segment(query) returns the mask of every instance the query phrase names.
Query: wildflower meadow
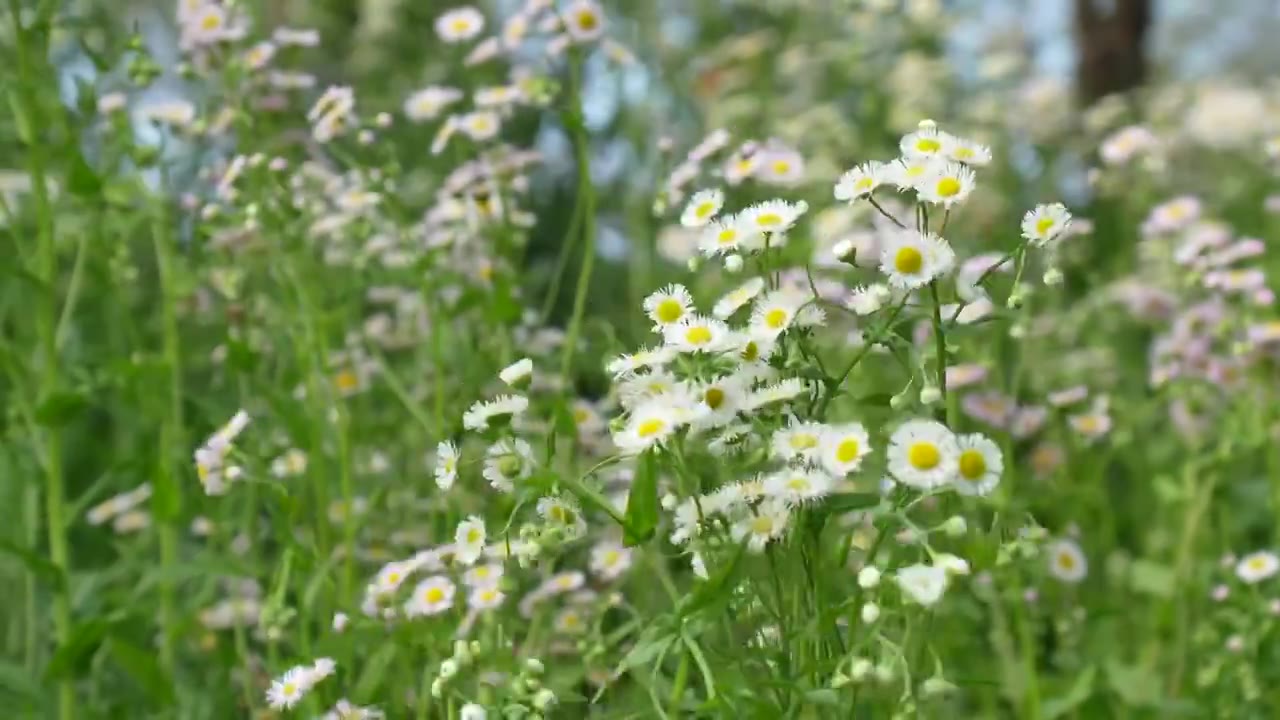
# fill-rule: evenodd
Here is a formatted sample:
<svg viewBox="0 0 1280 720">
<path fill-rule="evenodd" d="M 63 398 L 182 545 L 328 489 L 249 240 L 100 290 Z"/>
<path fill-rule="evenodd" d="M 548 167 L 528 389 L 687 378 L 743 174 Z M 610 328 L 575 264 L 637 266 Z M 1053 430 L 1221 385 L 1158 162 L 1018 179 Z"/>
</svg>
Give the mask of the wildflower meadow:
<svg viewBox="0 0 1280 720">
<path fill-rule="evenodd" d="M 7 0 L 0 14 L 0 511 L 0 717 L 359 720 L 1090 718 L 1280 718 L 1280 312 L 1280 84 L 1264 73 L 1183 77 L 1157 67 L 1123 92 L 1088 98 L 1036 65 L 1017 24 L 956 49 L 982 3 L 933 0 L 381 0 L 366 2 Z"/>
</svg>

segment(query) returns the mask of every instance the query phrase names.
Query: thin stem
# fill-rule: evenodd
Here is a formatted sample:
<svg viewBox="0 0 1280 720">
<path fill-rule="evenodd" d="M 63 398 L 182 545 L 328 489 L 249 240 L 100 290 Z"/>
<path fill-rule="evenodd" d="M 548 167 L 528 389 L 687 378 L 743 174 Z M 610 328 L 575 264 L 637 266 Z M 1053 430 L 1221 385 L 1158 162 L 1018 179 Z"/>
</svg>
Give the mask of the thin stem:
<svg viewBox="0 0 1280 720">
<path fill-rule="evenodd" d="M 945 415 L 951 414 L 946 410 L 949 406 L 947 402 L 946 357 L 946 349 L 945 328 L 942 320 L 941 303 L 936 280 L 929 284 L 931 298 L 933 305 L 933 315 L 932 319 L 934 336 L 936 368 L 938 383 L 942 406 L 941 412 Z M 950 418 L 947 418 L 949 424 Z"/>
<path fill-rule="evenodd" d="M 183 429 L 181 359 L 175 306 L 176 302 L 173 274 L 173 251 L 170 238 L 165 231 L 164 215 L 162 211 L 154 220 L 152 236 L 159 277 L 163 331 L 163 355 L 169 374 L 169 401 L 167 416 L 161 429 L 159 478 L 167 485 L 166 495 L 174 500 L 169 505 L 170 509 L 180 507 L 182 491 L 174 461 L 176 448 L 182 443 Z M 162 631 L 161 662 L 171 673 L 174 667 L 176 631 L 175 592 L 173 580 L 177 557 L 178 532 L 176 526 L 177 518 L 170 515 L 160 518 L 157 535 L 163 571 L 160 586 L 160 619 Z"/>
<path fill-rule="evenodd" d="M 888 219 L 899 228 L 906 229 L 907 226 L 904 224 L 894 216 L 889 213 L 870 196 L 868 194 L 867 198 L 869 203 L 883 216 Z"/>
<path fill-rule="evenodd" d="M 38 361 L 42 371 L 38 387 L 42 397 L 48 397 L 56 392 L 60 383 L 57 341 L 57 295 L 53 289 L 57 279 L 58 263 L 54 221 L 55 213 L 49 199 L 45 165 L 45 142 L 33 136 L 35 129 L 45 127 L 34 91 L 38 84 L 32 73 L 28 44 L 31 37 L 21 23 L 22 14 L 19 0 L 9 0 L 9 12 L 13 26 L 19 76 L 18 91 L 12 95 L 21 140 L 27 145 L 27 161 L 35 203 L 38 237 L 37 274 L 49 292 L 36 314 L 39 339 Z M 46 529 L 51 563 L 65 578 L 69 565 L 69 553 L 66 532 L 60 430 L 52 425 L 44 428 Z M 64 647 L 70 642 L 72 629 L 70 599 L 65 585 L 53 589 L 53 617 L 58 648 Z M 68 675 L 58 681 L 59 719 L 71 720 L 77 716 L 73 681 Z"/>
<path fill-rule="evenodd" d="M 583 216 L 583 196 L 582 192 L 577 192 L 569 225 L 561 244 L 556 263 L 556 267 L 546 294 L 540 314 L 541 321 L 545 324 L 549 319 L 558 298 L 563 278 L 568 266 L 568 262 L 578 238 Z"/>
<path fill-rule="evenodd" d="M 581 56 L 575 53 L 570 60 L 570 79 L 568 93 L 569 106 L 566 111 L 566 122 L 572 137 L 577 162 L 578 184 L 577 192 L 581 194 L 583 210 L 582 223 L 583 254 L 579 273 L 572 314 L 563 351 L 561 375 L 567 386 L 570 382 L 573 362 L 581 329 L 595 256 L 595 196 L 590 173 L 589 154 L 589 141 L 581 110 Z"/>
</svg>

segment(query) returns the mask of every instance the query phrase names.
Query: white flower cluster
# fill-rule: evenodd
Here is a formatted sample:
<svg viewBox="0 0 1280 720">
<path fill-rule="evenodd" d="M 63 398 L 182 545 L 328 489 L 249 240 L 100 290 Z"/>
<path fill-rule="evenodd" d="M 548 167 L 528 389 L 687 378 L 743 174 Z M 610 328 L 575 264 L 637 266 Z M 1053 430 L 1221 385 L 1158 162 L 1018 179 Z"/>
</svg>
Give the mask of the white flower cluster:
<svg viewBox="0 0 1280 720">
<path fill-rule="evenodd" d="M 267 703 L 271 708 L 276 710 L 292 708 L 321 681 L 333 674 L 336 668 L 334 661 L 329 658 L 319 658 L 311 665 L 303 665 L 295 666 L 273 681 L 266 694 Z"/>
<path fill-rule="evenodd" d="M 233 449 L 233 443 L 250 421 L 248 414 L 241 409 L 221 428 L 211 436 L 206 441 L 193 455 L 199 479 L 206 493 L 210 495 L 220 495 L 226 492 L 229 482 L 239 479 L 243 474 L 243 469 L 238 465 L 226 463 L 227 458 Z"/>
</svg>

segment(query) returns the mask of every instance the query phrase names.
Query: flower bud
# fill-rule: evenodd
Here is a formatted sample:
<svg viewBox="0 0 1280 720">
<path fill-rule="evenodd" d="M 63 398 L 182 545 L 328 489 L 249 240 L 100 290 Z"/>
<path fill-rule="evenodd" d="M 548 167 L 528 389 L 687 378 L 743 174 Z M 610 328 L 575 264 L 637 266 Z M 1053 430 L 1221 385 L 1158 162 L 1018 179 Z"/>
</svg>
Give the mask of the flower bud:
<svg viewBox="0 0 1280 720">
<path fill-rule="evenodd" d="M 857 581 L 859 586 L 864 589 L 869 589 L 874 588 L 879 585 L 881 578 L 881 573 L 876 566 L 867 565 L 860 570 L 857 577 Z"/>
<path fill-rule="evenodd" d="M 938 402 L 941 398 L 941 392 L 938 387 L 930 386 L 925 386 L 920 392 L 919 398 L 921 403 L 925 405 L 932 405 Z"/>
<path fill-rule="evenodd" d="M 447 659 L 441 662 L 439 673 L 440 679 L 445 680 L 449 679 L 456 675 L 458 671 L 458 665 L 453 659 Z"/>
<path fill-rule="evenodd" d="M 949 518 L 942 526 L 942 531 L 947 535 L 951 537 L 960 537 L 967 533 L 967 522 L 963 516 L 956 515 Z"/>
<path fill-rule="evenodd" d="M 541 710 L 545 710 L 556 702 L 556 695 L 549 689 L 544 688 L 536 693 L 532 701 L 534 708 Z"/>
<path fill-rule="evenodd" d="M 860 617 L 865 624 L 870 624 L 874 623 L 879 619 L 881 612 L 879 606 L 874 603 L 867 603 L 862 606 L 860 613 Z"/>
<path fill-rule="evenodd" d="M 736 273 L 741 271 L 744 265 L 743 259 L 740 255 L 732 254 L 724 258 L 724 265 L 727 272 L 732 273 Z"/>
<path fill-rule="evenodd" d="M 858 658 L 851 663 L 849 674 L 851 680 L 855 682 L 861 682 L 871 675 L 873 671 L 873 667 L 872 662 L 864 658 Z"/>
<path fill-rule="evenodd" d="M 1061 284 L 1064 278 L 1063 273 L 1057 267 L 1051 267 L 1045 271 L 1042 278 L 1045 285 L 1050 286 L 1055 286 Z"/>
</svg>

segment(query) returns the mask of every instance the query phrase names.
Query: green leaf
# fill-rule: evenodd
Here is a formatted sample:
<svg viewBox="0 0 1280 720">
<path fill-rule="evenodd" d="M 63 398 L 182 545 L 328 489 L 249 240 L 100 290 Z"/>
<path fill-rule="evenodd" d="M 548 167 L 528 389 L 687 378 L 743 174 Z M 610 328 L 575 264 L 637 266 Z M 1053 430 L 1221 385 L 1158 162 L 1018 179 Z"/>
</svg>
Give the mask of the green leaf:
<svg viewBox="0 0 1280 720">
<path fill-rule="evenodd" d="M 72 195 L 82 198 L 92 198 L 97 197 L 101 194 L 103 185 L 102 180 L 86 161 L 81 152 L 77 149 L 72 154 L 69 167 L 67 171 L 67 189 Z"/>
<path fill-rule="evenodd" d="M 73 628 L 69 640 L 56 651 L 46 667 L 44 675 L 47 680 L 67 678 L 82 672 L 90 657 L 102 643 L 111 626 L 109 622 L 100 618 L 80 624 Z"/>
<path fill-rule="evenodd" d="M 827 497 L 818 510 L 830 514 L 839 514 L 874 507 L 880 504 L 881 496 L 875 493 L 851 493 L 836 493 Z"/>
<path fill-rule="evenodd" d="M 160 707 L 167 707 L 174 703 L 175 697 L 172 682 L 158 662 L 154 653 L 146 651 L 119 637 L 113 636 L 107 642 L 108 651 L 117 664 L 139 685 L 153 704 Z"/>
<path fill-rule="evenodd" d="M 1090 666 L 1078 675 L 1071 687 L 1064 695 L 1047 700 L 1044 704 L 1042 710 L 1042 717 L 1046 720 L 1050 720 L 1063 716 L 1088 700 L 1094 691 L 1094 682 L 1097 671 L 1096 666 Z"/>
<path fill-rule="evenodd" d="M 0 699 L 7 695 L 16 696 L 28 703 L 36 703 L 40 701 L 42 696 L 40 688 L 36 681 L 23 667 L 11 662 L 0 660 Z"/>
<path fill-rule="evenodd" d="M 609 500 L 598 491 L 573 478 L 566 477 L 561 479 L 562 485 L 566 488 L 582 502 L 584 506 L 596 509 L 606 514 L 616 522 L 619 526 L 626 527 L 626 519 L 622 517 L 612 505 Z"/>
<path fill-rule="evenodd" d="M 364 664 L 364 668 L 356 684 L 353 696 L 359 702 L 368 702 L 377 696 L 376 692 L 387 673 L 396 656 L 397 648 L 395 644 L 388 643 L 379 648 Z"/>
<path fill-rule="evenodd" d="M 648 541 L 655 533 L 658 521 L 659 500 L 658 500 L 656 458 L 655 453 L 651 450 L 641 454 L 639 465 L 629 493 L 626 514 L 626 523 L 624 527 L 624 542 L 629 547 L 634 547 Z"/>
<path fill-rule="evenodd" d="M 1166 566 L 1149 560 L 1139 559 L 1130 562 L 1130 582 L 1133 589 L 1138 592 L 1165 598 L 1171 597 L 1175 590 L 1176 581 L 1174 572 Z"/>
<path fill-rule="evenodd" d="M 841 700 L 840 695 L 835 689 L 824 688 L 806 691 L 804 695 L 804 699 L 807 704 L 835 707 L 839 705 Z"/>
<path fill-rule="evenodd" d="M 40 424 L 46 427 L 60 427 L 66 425 L 85 410 L 88 406 L 88 401 L 83 393 L 72 391 L 57 391 L 45 397 L 35 410 L 35 420 Z"/>
<path fill-rule="evenodd" d="M 716 573 L 705 581 L 696 585 L 694 591 L 686 596 L 678 608 L 679 617 L 687 617 L 710 605 L 718 599 L 724 599 L 728 597 L 733 582 L 736 578 L 746 547 L 745 542 L 740 545 L 729 562 L 717 569 Z"/>
<path fill-rule="evenodd" d="M 672 643 L 677 640 L 678 636 L 668 632 L 666 628 L 655 626 L 647 629 L 622 659 L 619 666 L 619 672 L 639 667 L 650 666 L 658 656 L 665 653 Z"/>
<path fill-rule="evenodd" d="M 856 400 L 856 403 L 861 406 L 880 407 L 889 407 L 892 399 L 893 395 L 889 393 L 873 393 L 861 397 Z"/>
<path fill-rule="evenodd" d="M 21 546 L 5 538 L 0 538 L 0 554 L 7 554 L 16 558 L 39 580 L 48 585 L 56 591 L 61 591 L 65 586 L 65 577 L 63 572 L 47 558 L 32 550 Z"/>
<path fill-rule="evenodd" d="M 1128 705 L 1154 705 L 1160 701 L 1161 697 L 1158 679 L 1148 670 L 1138 666 L 1132 666 L 1111 660 L 1106 667 L 1108 686 Z"/>
</svg>

